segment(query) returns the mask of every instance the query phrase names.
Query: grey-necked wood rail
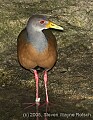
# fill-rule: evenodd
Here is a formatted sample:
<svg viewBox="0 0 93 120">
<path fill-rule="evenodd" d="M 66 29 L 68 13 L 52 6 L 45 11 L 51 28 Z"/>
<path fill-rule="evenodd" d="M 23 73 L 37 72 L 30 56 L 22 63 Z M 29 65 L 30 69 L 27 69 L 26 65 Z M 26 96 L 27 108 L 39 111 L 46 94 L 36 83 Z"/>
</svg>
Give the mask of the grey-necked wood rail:
<svg viewBox="0 0 93 120">
<path fill-rule="evenodd" d="M 53 67 L 56 62 L 57 58 L 57 45 L 55 36 L 54 36 L 49 28 L 60 29 L 58 30 L 63 30 L 63 28 L 62 27 L 55 24 L 47 19 L 45 16 L 41 15 L 34 15 L 28 20 L 27 25 L 21 32 L 18 37 L 17 44 L 17 51 L 19 63 L 25 68 L 31 71 L 32 69 L 33 71 L 35 76 L 36 84 L 36 98 L 35 102 L 37 105 L 40 101 L 40 99 L 38 93 L 38 87 L 39 79 L 37 69 L 36 69 L 37 67 L 44 68 L 44 80 L 46 95 L 46 103 L 49 103 L 47 88 L 47 74 L 48 70 L 49 70 Z"/>
</svg>

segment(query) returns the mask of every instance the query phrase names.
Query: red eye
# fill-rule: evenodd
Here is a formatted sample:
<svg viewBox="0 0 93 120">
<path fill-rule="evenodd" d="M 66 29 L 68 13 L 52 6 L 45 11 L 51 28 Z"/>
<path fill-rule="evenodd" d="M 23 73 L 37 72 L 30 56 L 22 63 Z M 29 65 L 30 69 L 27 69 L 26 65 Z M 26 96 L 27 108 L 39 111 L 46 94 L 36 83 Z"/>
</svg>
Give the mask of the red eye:
<svg viewBox="0 0 93 120">
<path fill-rule="evenodd" d="M 46 21 L 43 20 L 39 22 L 41 23 L 42 24 Z"/>
</svg>

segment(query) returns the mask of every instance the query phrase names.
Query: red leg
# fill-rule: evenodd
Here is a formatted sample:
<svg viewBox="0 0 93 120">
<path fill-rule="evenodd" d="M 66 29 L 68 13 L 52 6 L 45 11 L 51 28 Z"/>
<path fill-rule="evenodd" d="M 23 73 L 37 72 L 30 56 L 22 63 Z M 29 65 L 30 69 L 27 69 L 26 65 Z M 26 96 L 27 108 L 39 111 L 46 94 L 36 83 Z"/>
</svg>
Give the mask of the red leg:
<svg viewBox="0 0 93 120">
<path fill-rule="evenodd" d="M 38 103 L 39 105 L 40 99 L 38 96 L 38 89 L 39 79 L 38 74 L 36 70 L 34 70 L 34 72 L 36 83 L 36 100 L 35 100 L 37 105 Z"/>
<path fill-rule="evenodd" d="M 44 82 L 45 86 L 46 98 L 46 102 L 48 105 L 49 101 L 48 98 L 47 85 L 48 78 L 47 71 L 44 71 Z"/>
<path fill-rule="evenodd" d="M 36 83 L 36 98 L 35 103 L 22 103 L 25 104 L 31 104 L 25 108 L 24 109 L 30 108 L 30 107 L 35 105 L 35 104 L 39 106 L 40 104 L 40 98 L 38 96 L 38 87 L 39 79 L 38 74 L 36 70 L 33 70 L 34 72 Z"/>
</svg>

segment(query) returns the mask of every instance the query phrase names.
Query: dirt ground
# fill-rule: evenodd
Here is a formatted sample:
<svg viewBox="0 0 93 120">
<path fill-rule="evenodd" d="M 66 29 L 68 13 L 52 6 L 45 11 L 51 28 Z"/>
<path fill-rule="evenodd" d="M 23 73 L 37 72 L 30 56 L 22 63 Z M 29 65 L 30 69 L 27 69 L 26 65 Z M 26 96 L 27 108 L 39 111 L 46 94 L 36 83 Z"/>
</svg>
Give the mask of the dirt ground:
<svg viewBox="0 0 93 120">
<path fill-rule="evenodd" d="M 0 120 L 58 120 L 93 120 L 93 1 L 91 0 L 59 0 L 58 1 L 54 0 L 0 0 L 0 29 L 1 27 L 0 34 Z M 63 27 L 65 31 L 59 31 L 53 30 L 54 35 L 56 36 L 58 47 L 58 58 L 57 62 L 55 66 L 48 74 L 48 90 L 50 103 L 48 107 L 47 106 L 43 106 L 36 108 L 36 106 L 30 107 L 25 109 L 28 105 L 22 103 L 30 103 L 35 101 L 35 82 L 33 74 L 26 70 L 21 67 L 18 62 L 17 57 L 17 39 L 18 35 L 22 29 L 26 26 L 27 19 L 33 14 L 42 14 L 48 17 L 52 21 Z M 43 73 L 40 73 L 39 89 L 39 93 L 41 98 L 41 105 L 45 100 L 45 92 L 43 78 Z M 40 116 L 36 117 L 38 111 Z"/>
</svg>

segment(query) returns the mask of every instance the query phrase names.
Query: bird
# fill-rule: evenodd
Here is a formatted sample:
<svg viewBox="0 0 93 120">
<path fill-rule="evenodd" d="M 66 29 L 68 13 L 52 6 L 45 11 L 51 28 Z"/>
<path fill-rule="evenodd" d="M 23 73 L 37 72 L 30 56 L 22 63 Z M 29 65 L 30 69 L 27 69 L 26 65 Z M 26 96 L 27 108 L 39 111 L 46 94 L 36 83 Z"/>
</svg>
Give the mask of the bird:
<svg viewBox="0 0 93 120">
<path fill-rule="evenodd" d="M 26 26 L 19 34 L 17 40 L 17 52 L 18 60 L 21 66 L 26 69 L 30 71 L 33 71 L 35 77 L 36 85 L 36 96 L 35 103 L 38 104 L 40 103 L 39 90 L 39 82 L 38 69 L 43 69 L 44 79 L 45 92 L 46 98 L 46 104 L 50 103 L 49 102 L 48 91 L 47 87 L 48 77 L 48 71 L 52 69 L 54 66 L 57 60 L 57 44 L 56 39 L 52 32 L 50 28 L 54 29 L 63 30 L 63 27 L 62 27 L 47 19 L 47 17 L 43 15 L 32 15 L 28 20 Z"/>
</svg>

